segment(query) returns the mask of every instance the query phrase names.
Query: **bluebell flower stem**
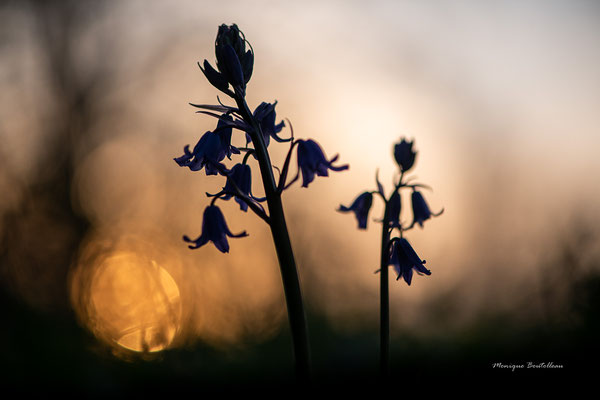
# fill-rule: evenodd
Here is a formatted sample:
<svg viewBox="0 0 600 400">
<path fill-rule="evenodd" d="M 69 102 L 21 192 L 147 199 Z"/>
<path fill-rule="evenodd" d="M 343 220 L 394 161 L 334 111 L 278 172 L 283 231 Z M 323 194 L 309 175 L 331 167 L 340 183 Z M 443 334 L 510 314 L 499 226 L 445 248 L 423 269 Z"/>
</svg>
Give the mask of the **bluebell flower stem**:
<svg viewBox="0 0 600 400">
<path fill-rule="evenodd" d="M 389 375 L 389 352 L 390 340 L 389 333 L 390 329 L 389 310 L 389 276 L 388 272 L 389 256 L 388 246 L 390 237 L 388 210 L 388 202 L 386 202 L 382 227 L 381 248 L 380 275 L 380 374 L 382 379 L 386 379 Z"/>
<path fill-rule="evenodd" d="M 247 163 L 249 156 L 255 153 L 255 151 L 251 149 L 252 150 L 248 150 L 244 156 L 242 163 L 243 164 L 247 164 Z"/>
<path fill-rule="evenodd" d="M 268 206 L 270 226 L 279 262 L 286 302 L 293 344 L 296 376 L 300 384 L 310 383 L 310 352 L 308 334 L 299 278 L 285 219 L 281 197 L 281 191 L 278 190 L 273 173 L 273 169 L 262 134 L 261 128 L 251 113 L 245 100 L 242 96 L 238 95 L 235 99 L 242 117 L 253 129 L 251 136 L 260 170 Z"/>
<path fill-rule="evenodd" d="M 394 190 L 390 195 L 390 198 L 386 200 L 380 188 L 378 191 L 384 200 L 385 204 L 384 214 L 382 228 L 380 266 L 380 375 L 382 379 L 386 379 L 389 375 L 390 355 L 390 330 L 389 307 L 389 274 L 388 267 L 389 265 L 390 227 L 389 205 L 393 195 L 400 187 L 404 186 L 403 182 L 404 172 L 402 171 Z M 380 186 L 378 178 L 376 178 L 379 188 Z"/>
</svg>

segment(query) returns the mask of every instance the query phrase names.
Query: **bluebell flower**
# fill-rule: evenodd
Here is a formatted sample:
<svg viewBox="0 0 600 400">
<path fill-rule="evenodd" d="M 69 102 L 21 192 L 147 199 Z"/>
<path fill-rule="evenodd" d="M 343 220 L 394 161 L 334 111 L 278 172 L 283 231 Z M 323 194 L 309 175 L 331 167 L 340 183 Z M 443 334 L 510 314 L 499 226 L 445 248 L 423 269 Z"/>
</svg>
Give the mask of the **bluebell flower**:
<svg viewBox="0 0 600 400">
<path fill-rule="evenodd" d="M 199 140 L 191 153 L 187 144 L 184 148 L 184 155 L 174 159 L 179 166 L 188 168 L 193 171 L 198 171 L 205 167 L 206 175 L 217 175 L 220 171 L 225 169 L 221 162 L 226 156 L 230 158 L 232 153 L 236 155 L 240 153 L 239 149 L 231 145 L 232 127 L 226 122 L 232 120 L 231 116 L 227 115 L 223 115 L 217 125 L 216 131 L 207 131 Z"/>
<path fill-rule="evenodd" d="M 232 135 L 233 127 L 232 129 L 233 118 L 227 114 L 223 114 L 219 119 L 217 126 L 214 131 L 219 137 L 221 142 L 220 151 L 223 153 L 218 155 L 224 157 L 220 159 L 222 160 L 226 155 L 230 160 L 232 154 L 240 154 L 239 149 L 231 144 Z"/>
<path fill-rule="evenodd" d="M 251 170 L 250 165 L 238 163 L 229 171 L 228 178 L 222 192 L 213 195 L 209 194 L 208 196 L 211 197 L 218 196 L 224 193 L 227 193 L 219 198 L 224 200 L 228 200 L 235 196 L 235 201 L 239 204 L 242 211 L 247 211 L 248 205 L 246 201 L 238 196 L 233 195 L 239 191 L 242 192 L 240 193 L 250 199 L 254 199 L 251 193 Z"/>
<path fill-rule="evenodd" d="M 388 220 L 390 227 L 395 228 L 401 228 L 400 220 L 401 206 L 401 199 L 399 191 L 395 191 L 390 198 L 387 207 L 388 216 Z"/>
<path fill-rule="evenodd" d="M 396 279 L 404 278 L 405 282 L 409 285 L 411 284 L 413 273 L 413 269 L 420 275 L 431 275 L 430 271 L 424 267 L 425 260 L 421 260 L 407 240 L 403 238 L 398 238 L 393 240 L 389 265 L 393 265 L 393 266 L 398 275 Z"/>
<path fill-rule="evenodd" d="M 275 139 L 278 142 L 287 142 L 292 139 L 282 139 L 277 135 L 285 126 L 284 120 L 276 124 L 276 116 L 275 107 L 277 104 L 277 100 L 273 103 L 262 102 L 253 113 L 254 118 L 260 126 L 263 136 L 264 144 L 268 147 L 271 137 Z M 251 142 L 251 137 L 247 132 L 246 136 L 247 142 Z"/>
<path fill-rule="evenodd" d="M 371 192 L 365 192 L 360 194 L 349 207 L 343 206 L 345 205 L 340 205 L 338 211 L 343 212 L 354 212 L 356 218 L 358 222 L 358 229 L 366 229 L 367 227 L 368 216 L 371 206 L 372 206 L 373 196 Z"/>
<path fill-rule="evenodd" d="M 402 172 L 408 171 L 414 164 L 416 156 L 416 153 L 413 149 L 413 142 L 409 142 L 402 138 L 401 142 L 396 144 L 394 148 L 394 157 Z"/>
<path fill-rule="evenodd" d="M 419 224 L 420 227 L 423 227 L 423 222 L 431 218 L 431 216 L 439 216 L 443 212 L 443 208 L 439 213 L 432 213 L 429 208 L 429 207 L 422 194 L 418 191 L 414 190 L 411 195 L 413 215 L 413 222 L 411 226 L 414 226 L 414 224 Z"/>
<path fill-rule="evenodd" d="M 247 236 L 245 231 L 239 234 L 232 234 L 227 225 L 224 217 L 218 206 L 210 205 L 205 210 L 203 216 L 202 233 L 197 239 L 193 240 L 187 236 L 183 236 L 183 240 L 193 244 L 188 246 L 191 249 L 196 249 L 211 241 L 219 251 L 225 253 L 229 252 L 229 244 L 227 240 L 227 236 L 237 238 Z"/>
<path fill-rule="evenodd" d="M 207 131 L 199 140 L 191 153 L 189 150 L 189 145 L 184 146 L 184 155 L 174 159 L 177 164 L 182 167 L 187 167 L 192 171 L 198 171 L 205 167 L 206 175 L 218 175 L 218 170 L 215 165 L 219 163 L 225 156 L 219 135 L 211 131 Z"/>
<path fill-rule="evenodd" d="M 310 140 L 298 140 L 298 149 L 297 151 L 298 167 L 302 174 L 303 183 L 301 187 L 307 187 L 314 180 L 315 174 L 319 176 L 328 176 L 328 170 L 339 171 L 345 170 L 349 168 L 349 165 L 337 166 L 331 165 L 337 160 L 338 155 L 328 161 L 325 156 L 320 146 L 314 140 L 308 139 Z"/>
</svg>

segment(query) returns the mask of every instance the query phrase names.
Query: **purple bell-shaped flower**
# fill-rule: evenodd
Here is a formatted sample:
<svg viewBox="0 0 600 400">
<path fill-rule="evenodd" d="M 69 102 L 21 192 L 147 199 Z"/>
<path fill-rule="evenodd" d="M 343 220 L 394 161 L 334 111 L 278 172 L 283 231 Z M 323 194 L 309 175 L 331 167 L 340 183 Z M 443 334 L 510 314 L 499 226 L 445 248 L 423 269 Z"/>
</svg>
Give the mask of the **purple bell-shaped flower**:
<svg viewBox="0 0 600 400">
<path fill-rule="evenodd" d="M 403 238 L 399 238 L 392 243 L 391 255 L 389 265 L 392 265 L 398 274 L 397 279 L 404 278 L 405 282 L 410 286 L 414 270 L 420 275 L 431 275 L 430 271 L 424 267 L 425 260 L 421 260 L 407 240 Z"/>
<path fill-rule="evenodd" d="M 423 222 L 429 219 L 433 216 L 436 217 L 442 214 L 444 210 L 443 209 L 438 213 L 432 213 L 429 208 L 429 207 L 422 194 L 418 191 L 414 190 L 411 195 L 413 215 L 413 222 L 411 226 L 414 226 L 414 224 L 418 224 L 421 227 L 423 227 Z"/>
<path fill-rule="evenodd" d="M 320 146 L 314 140 L 308 139 L 310 140 L 298 140 L 298 148 L 297 152 L 298 166 L 302 174 L 303 183 L 301 187 L 307 187 L 314 180 L 315 174 L 319 176 L 328 176 L 328 170 L 339 171 L 345 170 L 349 168 L 349 165 L 337 166 L 333 166 L 333 163 L 338 159 L 338 155 L 337 155 L 328 161 L 325 156 Z"/>
<path fill-rule="evenodd" d="M 366 229 L 367 227 L 368 215 L 372 204 L 373 198 L 373 194 L 369 192 L 365 192 L 360 194 L 349 207 L 343 206 L 345 205 L 340 205 L 338 211 L 343 212 L 354 212 L 356 218 L 358 222 L 358 229 Z"/>
<path fill-rule="evenodd" d="M 220 252 L 229 253 L 229 244 L 227 238 L 227 236 L 235 238 L 247 236 L 245 231 L 239 234 L 232 234 L 227 225 L 224 217 L 218 206 L 210 205 L 204 211 L 202 227 L 202 234 L 196 239 L 192 240 L 187 235 L 183 236 L 183 240 L 189 243 L 193 243 L 188 247 L 191 249 L 196 249 L 211 241 Z"/>
</svg>

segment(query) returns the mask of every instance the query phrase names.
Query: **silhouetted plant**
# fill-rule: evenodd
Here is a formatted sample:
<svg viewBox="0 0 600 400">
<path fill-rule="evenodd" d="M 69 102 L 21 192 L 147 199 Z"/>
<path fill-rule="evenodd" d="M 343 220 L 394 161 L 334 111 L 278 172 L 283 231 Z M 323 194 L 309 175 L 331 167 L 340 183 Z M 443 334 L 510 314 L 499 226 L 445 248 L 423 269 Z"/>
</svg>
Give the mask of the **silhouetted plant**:
<svg viewBox="0 0 600 400">
<path fill-rule="evenodd" d="M 380 258 L 380 288 L 380 366 L 382 375 L 387 376 L 389 368 L 389 299 L 388 266 L 393 266 L 397 274 L 397 280 L 402 278 L 410 286 L 414 272 L 420 275 L 431 275 L 430 271 L 424 266 L 426 260 L 421 260 L 408 241 L 404 236 L 404 232 L 412 228 L 417 224 L 423 228 L 423 222 L 434 216 L 439 216 L 443 211 L 432 213 L 419 189 L 429 187 L 420 183 L 410 183 L 411 179 L 404 179 L 406 174 L 414 165 L 416 158 L 416 153 L 413 148 L 413 142 L 408 142 L 404 138 L 394 146 L 394 157 L 401 173 L 392 191 L 387 198 L 383 186 L 380 182 L 377 173 L 376 178 L 377 191 L 366 191 L 357 196 L 350 206 L 340 205 L 339 212 L 353 212 L 358 222 L 358 229 L 367 229 L 368 216 L 373 202 L 373 195 L 378 194 L 385 203 L 383 218 L 379 221 L 382 225 L 381 249 Z M 413 217 L 413 222 L 404 226 L 400 220 L 402 202 L 400 192 L 403 188 L 412 190 L 411 198 Z M 399 233 L 398 237 L 391 237 L 395 228 Z"/>
<path fill-rule="evenodd" d="M 219 105 L 191 104 L 203 113 L 219 119 L 216 128 L 203 134 L 191 152 L 189 146 L 185 146 L 183 156 L 174 159 L 178 165 L 194 171 L 205 170 L 206 175 L 218 175 L 226 178 L 223 189 L 215 194 L 206 194 L 213 199 L 204 212 L 201 236 L 195 239 L 184 236 L 192 249 L 199 248 L 211 240 L 217 249 L 224 253 L 229 251 L 228 237 L 244 237 L 246 233 L 232 234 L 216 201 L 234 198 L 243 212 L 250 209 L 270 226 L 281 270 L 293 342 L 297 376 L 302 380 L 308 379 L 310 359 L 305 316 L 297 270 L 284 215 L 281 198 L 283 191 L 290 187 L 302 174 L 302 186 L 307 188 L 316 176 L 328 176 L 328 170 L 339 171 L 347 169 L 348 165 L 334 166 L 337 156 L 328 161 L 320 146 L 313 140 L 294 139 L 292 128 L 290 138 L 283 138 L 278 135 L 286 125 L 283 121 L 276 123 L 275 103 L 262 102 L 252 113 L 245 100 L 246 88 L 253 72 L 254 51 L 237 25 L 220 25 L 215 44 L 217 70 L 206 60 L 199 66 L 210 83 L 235 101 L 236 106 L 225 105 L 218 99 Z M 271 138 L 277 142 L 288 142 L 290 147 L 276 183 L 268 150 Z M 251 169 L 248 163 L 250 156 L 257 160 L 265 193 L 265 198 L 255 197 L 252 193 Z M 293 151 L 297 145 L 298 173 L 288 183 L 288 173 Z M 245 133 L 246 147 L 235 147 L 231 142 L 234 129 Z M 222 161 L 245 152 L 242 162 L 228 169 Z M 262 205 L 266 200 L 267 208 Z"/>
</svg>

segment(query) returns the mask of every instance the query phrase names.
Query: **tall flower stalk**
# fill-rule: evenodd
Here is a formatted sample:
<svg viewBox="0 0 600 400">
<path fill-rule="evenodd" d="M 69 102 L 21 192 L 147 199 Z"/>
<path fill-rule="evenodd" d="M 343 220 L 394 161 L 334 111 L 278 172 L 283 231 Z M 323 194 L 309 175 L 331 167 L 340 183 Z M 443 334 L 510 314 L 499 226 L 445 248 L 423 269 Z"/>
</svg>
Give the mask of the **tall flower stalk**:
<svg viewBox="0 0 600 400">
<path fill-rule="evenodd" d="M 306 187 L 318 176 L 328 176 L 328 170 L 339 171 L 347 169 L 348 165 L 334 166 L 337 156 L 328 161 L 320 146 L 313 140 L 294 139 L 292 128 L 290 138 L 283 138 L 278 135 L 286 125 L 282 120 L 277 124 L 275 108 L 277 103 L 262 102 L 252 113 L 246 101 L 246 87 L 253 73 L 254 51 L 236 24 L 219 26 L 215 43 L 216 69 L 206 60 L 199 66 L 209 82 L 235 102 L 235 105 L 225 105 L 219 98 L 216 105 L 192 104 L 201 113 L 214 117 L 218 120 L 216 128 L 205 133 L 191 152 L 189 146 L 185 146 L 183 155 L 175 159 L 178 165 L 194 171 L 205 170 L 206 175 L 217 175 L 225 178 L 223 189 L 215 194 L 206 194 L 213 199 L 204 212 L 201 235 L 197 239 L 183 238 L 194 249 L 212 241 L 216 248 L 226 254 L 229 250 L 228 237 L 247 237 L 246 231 L 235 235 L 231 232 L 216 202 L 234 199 L 240 206 L 240 210 L 245 212 L 249 209 L 269 225 L 272 235 L 280 267 L 293 345 L 296 375 L 300 382 L 307 382 L 310 377 L 310 348 L 299 278 L 283 209 L 282 193 L 302 176 L 302 187 Z M 280 143 L 289 143 L 289 150 L 276 180 L 268 150 L 271 139 Z M 252 195 L 251 168 L 249 164 L 252 158 L 258 163 L 265 197 L 259 198 Z M 233 131 L 243 132 L 246 140 L 246 147 L 237 147 L 232 144 Z M 295 147 L 297 150 L 297 173 L 292 179 L 287 178 Z M 228 169 L 224 161 L 245 152 L 241 162 Z"/>
<path fill-rule="evenodd" d="M 408 142 L 404 138 L 394 146 L 394 157 L 399 168 L 399 178 L 394 182 L 393 189 L 386 198 L 384 187 L 376 174 L 377 191 L 366 191 L 358 195 L 350 206 L 341 205 L 337 211 L 344 212 L 353 212 L 358 222 L 358 228 L 363 230 L 367 229 L 368 217 L 373 201 L 373 195 L 377 195 L 384 201 L 384 208 L 383 217 L 378 221 L 382 223 L 380 258 L 380 290 L 380 372 L 383 379 L 389 375 L 390 330 L 389 307 L 389 281 L 388 266 L 393 266 L 397 274 L 397 280 L 403 279 L 410 287 L 412 280 L 413 272 L 422 275 L 431 275 L 430 271 L 424 266 L 426 260 L 421 260 L 408 241 L 404 236 L 405 232 L 411 229 L 416 225 L 423 227 L 423 222 L 434 216 L 442 215 L 443 210 L 437 213 L 432 213 L 419 189 L 429 187 L 420 183 L 411 183 L 412 179 L 406 179 L 405 175 L 414 165 L 416 158 L 416 153 L 413 148 L 413 142 Z M 401 195 L 402 190 L 412 190 L 411 198 L 413 218 L 411 223 L 403 224 L 400 219 L 402 206 Z M 391 237 L 396 229 L 398 236 Z"/>
</svg>

